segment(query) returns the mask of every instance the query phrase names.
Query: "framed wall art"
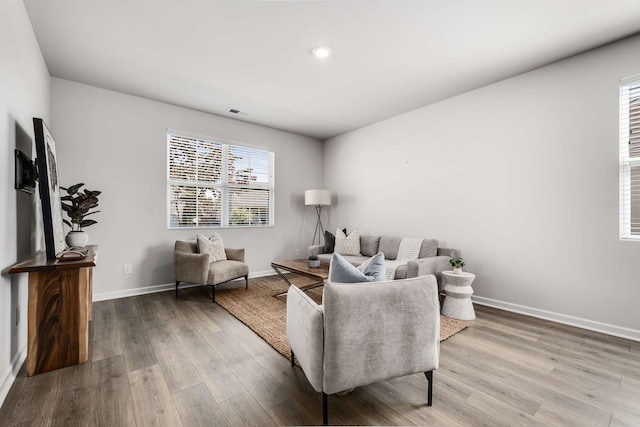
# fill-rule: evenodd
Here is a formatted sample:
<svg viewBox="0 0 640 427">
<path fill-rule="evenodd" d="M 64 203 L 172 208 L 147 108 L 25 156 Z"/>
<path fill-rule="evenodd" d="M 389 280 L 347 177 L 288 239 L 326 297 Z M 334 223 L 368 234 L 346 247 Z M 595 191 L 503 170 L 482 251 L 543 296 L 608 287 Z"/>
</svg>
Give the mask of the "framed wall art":
<svg viewBox="0 0 640 427">
<path fill-rule="evenodd" d="M 47 260 L 54 260 L 66 247 L 62 213 L 60 188 L 58 180 L 58 168 L 55 142 L 49 130 L 43 120 L 39 118 L 33 118 L 36 150 L 37 157 L 36 162 L 38 170 L 39 190 L 41 202 Z"/>
</svg>

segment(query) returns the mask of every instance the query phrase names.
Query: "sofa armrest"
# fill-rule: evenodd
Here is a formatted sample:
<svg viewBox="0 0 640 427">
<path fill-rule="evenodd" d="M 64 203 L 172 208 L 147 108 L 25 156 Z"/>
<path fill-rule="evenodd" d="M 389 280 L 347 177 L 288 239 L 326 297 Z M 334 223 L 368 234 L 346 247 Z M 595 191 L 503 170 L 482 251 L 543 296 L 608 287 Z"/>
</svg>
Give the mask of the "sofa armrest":
<svg viewBox="0 0 640 427">
<path fill-rule="evenodd" d="M 323 309 L 301 290 L 294 285 L 288 289 L 286 307 L 287 311 L 286 324 L 286 333 L 289 344 L 307 378 L 316 391 L 322 391 L 323 377 L 323 355 L 324 340 Z"/>
<path fill-rule="evenodd" d="M 312 245 L 308 247 L 308 256 L 322 254 L 320 253 L 324 253 L 324 245 Z"/>
<path fill-rule="evenodd" d="M 209 254 L 189 253 L 174 251 L 174 280 L 199 284 L 206 284 L 207 282 L 209 267 Z"/>
<path fill-rule="evenodd" d="M 453 269 L 450 264 L 451 256 L 434 256 L 436 257 L 419 258 L 421 259 L 407 261 L 407 278 L 412 277 L 418 277 L 432 274 L 436 276 L 439 290 L 441 290 L 442 286 L 441 272 Z"/>
<path fill-rule="evenodd" d="M 225 251 L 227 259 L 242 262 L 244 262 L 245 256 L 245 249 L 243 248 L 225 248 Z"/>
<path fill-rule="evenodd" d="M 438 256 L 448 256 L 451 258 L 459 258 L 460 254 L 459 250 L 455 249 L 445 248 L 438 248 L 437 253 Z"/>
<path fill-rule="evenodd" d="M 401 376 L 437 369 L 439 359 L 440 313 L 436 279 L 433 275 L 414 278 L 390 281 L 349 284 L 328 282 L 324 287 L 323 302 L 325 330 L 324 343 L 324 392 L 330 394 L 344 390 Z"/>
</svg>

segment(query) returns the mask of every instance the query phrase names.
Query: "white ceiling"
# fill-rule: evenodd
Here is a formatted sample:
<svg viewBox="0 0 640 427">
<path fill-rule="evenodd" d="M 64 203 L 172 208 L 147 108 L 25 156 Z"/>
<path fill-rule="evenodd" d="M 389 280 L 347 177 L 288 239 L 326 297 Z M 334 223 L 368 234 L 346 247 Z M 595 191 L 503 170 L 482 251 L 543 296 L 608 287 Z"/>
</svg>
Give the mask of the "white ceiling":
<svg viewBox="0 0 640 427">
<path fill-rule="evenodd" d="M 640 30 L 640 0 L 412 0 L 265 1 L 164 0 L 24 0 L 51 76 L 57 77 L 229 117 L 229 107 L 249 113 L 240 120 L 325 139 L 503 79 L 635 33 Z M 311 56 L 310 49 L 324 43 L 331 45 L 334 54 L 324 61 Z"/>
</svg>

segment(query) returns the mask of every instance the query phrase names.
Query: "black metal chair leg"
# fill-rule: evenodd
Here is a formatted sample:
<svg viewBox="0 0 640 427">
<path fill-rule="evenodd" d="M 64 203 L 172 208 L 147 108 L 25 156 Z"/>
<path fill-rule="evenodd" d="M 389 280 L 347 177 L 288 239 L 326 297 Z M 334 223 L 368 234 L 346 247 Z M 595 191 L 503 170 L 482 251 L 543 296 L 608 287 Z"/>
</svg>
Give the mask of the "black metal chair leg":
<svg viewBox="0 0 640 427">
<path fill-rule="evenodd" d="M 178 296 L 178 287 L 180 282 L 178 281 L 176 281 L 175 294 L 176 299 Z"/>
<path fill-rule="evenodd" d="M 248 290 L 248 275 L 243 276 L 245 277 L 245 280 L 246 284 L 245 289 Z"/>
<path fill-rule="evenodd" d="M 295 356 L 293 350 L 291 350 L 291 365 L 292 367 L 295 366 L 294 358 Z"/>
<path fill-rule="evenodd" d="M 429 371 L 424 373 L 428 381 L 428 401 L 427 405 L 432 407 L 432 399 L 433 379 L 433 371 Z"/>
<path fill-rule="evenodd" d="M 323 415 L 323 425 L 327 426 L 328 424 L 328 396 L 327 394 L 323 392 L 322 395 Z"/>
<path fill-rule="evenodd" d="M 212 303 L 215 303 L 216 302 L 215 297 L 215 286 L 212 286 Z"/>
</svg>

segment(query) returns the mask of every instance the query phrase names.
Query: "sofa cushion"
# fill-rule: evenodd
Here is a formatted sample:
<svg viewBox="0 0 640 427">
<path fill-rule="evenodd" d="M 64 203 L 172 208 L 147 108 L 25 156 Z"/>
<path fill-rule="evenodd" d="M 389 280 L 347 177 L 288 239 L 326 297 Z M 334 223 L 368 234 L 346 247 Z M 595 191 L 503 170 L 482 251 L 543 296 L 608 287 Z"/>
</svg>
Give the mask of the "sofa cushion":
<svg viewBox="0 0 640 427">
<path fill-rule="evenodd" d="M 380 236 L 367 235 L 360 235 L 360 251 L 361 255 L 370 257 L 376 255 L 378 252 Z"/>
<path fill-rule="evenodd" d="M 406 279 L 407 277 L 407 264 L 406 264 L 399 266 L 396 268 L 395 275 L 394 279 Z"/>
<path fill-rule="evenodd" d="M 333 254 L 331 253 L 323 253 L 317 255 L 318 258 L 321 262 L 328 263 L 330 262 Z"/>
<path fill-rule="evenodd" d="M 384 261 L 384 255 L 379 253 L 364 262 L 364 268 L 361 270 L 350 263 L 338 253 L 334 253 L 331 263 L 329 277 L 329 282 L 346 283 L 355 283 L 379 281 L 384 281 L 386 276 Z"/>
<path fill-rule="evenodd" d="M 336 231 L 336 242 L 334 252 L 343 255 L 360 255 L 360 237 L 358 232 L 354 230 L 348 236 L 342 230 L 338 229 Z"/>
<path fill-rule="evenodd" d="M 425 258 L 430 257 L 437 256 L 438 246 L 438 240 L 434 239 L 424 239 L 422 244 L 418 258 Z"/>
<path fill-rule="evenodd" d="M 209 263 L 213 262 L 222 261 L 227 259 L 222 239 L 219 233 L 216 232 L 209 238 L 199 234 L 197 236 L 197 244 L 199 253 L 206 254 L 209 256 Z"/>
<path fill-rule="evenodd" d="M 217 284 L 248 275 L 248 266 L 242 262 L 230 260 L 225 260 L 211 263 L 209 267 L 207 284 Z"/>
<path fill-rule="evenodd" d="M 387 236 L 383 235 L 380 239 L 379 247 L 379 251 L 384 253 L 385 259 L 390 260 L 394 260 L 397 258 L 398 250 L 402 238 L 398 237 Z"/>
</svg>

